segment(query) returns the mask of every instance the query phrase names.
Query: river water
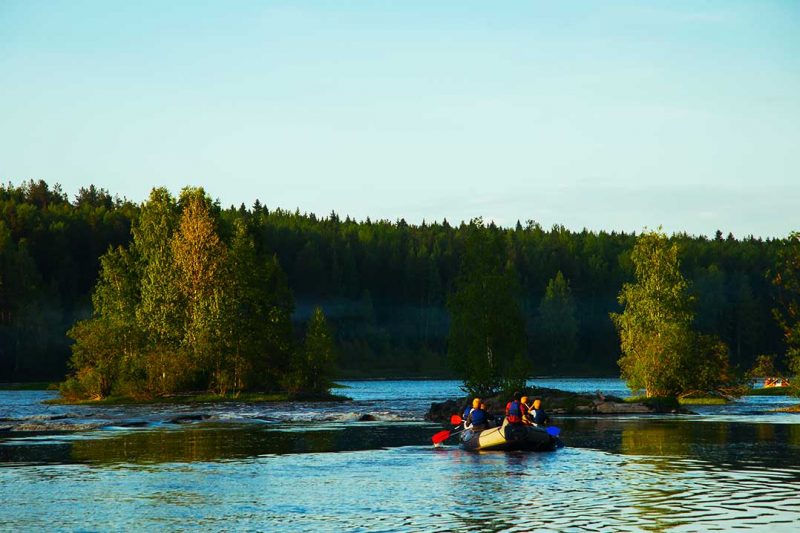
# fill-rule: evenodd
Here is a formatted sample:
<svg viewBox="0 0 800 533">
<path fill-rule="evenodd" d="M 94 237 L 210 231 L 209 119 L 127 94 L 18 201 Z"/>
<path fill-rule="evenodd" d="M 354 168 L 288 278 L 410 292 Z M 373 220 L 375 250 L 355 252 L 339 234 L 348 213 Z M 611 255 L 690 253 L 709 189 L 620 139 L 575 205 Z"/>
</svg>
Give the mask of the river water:
<svg viewBox="0 0 800 533">
<path fill-rule="evenodd" d="M 431 402 L 461 395 L 456 381 L 367 381 L 344 383 L 353 401 L 328 404 L 234 404 L 103 407 L 46 406 L 40 403 L 54 392 L 0 392 L 0 425 L 21 420 L 96 424 L 99 428 L 75 433 L 0 433 L 0 531 L 49 530 L 468 531 L 721 531 L 749 529 L 775 532 L 800 530 L 800 415 L 770 412 L 798 400 L 786 397 L 749 397 L 728 405 L 695 408 L 699 415 L 556 417 L 566 447 L 547 453 L 462 452 L 452 441 L 442 448 L 431 447 L 430 436 L 443 428 L 421 419 Z M 628 392 L 620 380 L 535 380 L 539 386 L 626 396 Z M 358 421 L 363 414 L 373 415 L 375 421 Z"/>
</svg>

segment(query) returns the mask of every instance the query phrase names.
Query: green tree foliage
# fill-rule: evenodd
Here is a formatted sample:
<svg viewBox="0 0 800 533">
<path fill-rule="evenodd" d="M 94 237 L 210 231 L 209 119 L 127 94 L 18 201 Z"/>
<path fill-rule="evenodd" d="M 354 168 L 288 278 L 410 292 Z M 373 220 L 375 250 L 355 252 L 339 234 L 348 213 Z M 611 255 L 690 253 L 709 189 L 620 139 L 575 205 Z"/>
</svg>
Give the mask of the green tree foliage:
<svg viewBox="0 0 800 533">
<path fill-rule="evenodd" d="M 651 232 L 642 234 L 634 247 L 631 258 L 635 267 L 636 283 L 625 283 L 619 295 L 619 303 L 625 308 L 621 314 L 612 314 L 612 318 L 619 332 L 622 356 L 619 361 L 622 375 L 632 390 L 645 390 L 648 396 L 663 396 L 674 395 L 680 392 L 680 370 L 689 345 L 692 317 L 687 284 L 679 270 L 678 244 L 670 244 L 663 233 Z"/>
<path fill-rule="evenodd" d="M 219 238 L 227 247 L 231 263 L 237 223 L 244 223 L 261 268 L 271 269 L 270 261 L 280 265 L 273 281 L 288 285 L 294 298 L 277 313 L 277 322 L 286 325 L 286 315 L 298 326 L 316 305 L 323 305 L 341 348 L 340 369 L 344 376 L 452 376 L 446 358 L 450 319 L 446 304 L 459 273 L 469 224 L 453 225 L 446 221 L 413 225 L 401 220 L 355 220 L 333 214 L 326 217 L 268 207 L 257 200 L 251 208 L 208 206 Z M 122 200 L 97 187 L 85 186 L 71 202 L 59 187 L 33 180 L 18 186 L 0 185 L 0 218 L 5 228 L 6 244 L 0 247 L 0 381 L 62 379 L 67 369 L 71 342 L 63 333 L 92 314 L 92 291 L 101 272 L 100 256 L 122 245 L 136 265 L 132 272 L 140 298 L 135 306 L 145 346 L 119 372 L 142 381 L 136 388 L 156 387 L 169 373 L 145 372 L 147 359 L 157 366 L 182 368 L 184 363 L 176 360 L 174 347 L 183 344 L 181 295 L 175 290 L 172 243 L 185 203 L 159 188 L 141 205 Z M 502 264 L 511 266 L 518 273 L 519 299 L 525 316 L 537 373 L 582 371 L 611 376 L 618 371 L 619 339 L 608 313 L 620 311 L 616 297 L 623 283 L 632 281 L 633 267 L 630 257 L 636 236 L 614 232 L 570 231 L 561 226 L 544 228 L 532 220 L 507 228 L 484 226 L 481 231 L 497 236 Z M 763 273 L 773 268 L 785 240 L 726 237 L 674 235 L 672 240 L 680 245 L 683 273 L 693 287 L 698 303 L 694 326 L 705 334 L 718 336 L 731 347 L 733 362 L 749 368 L 758 354 L 785 352 L 783 330 L 771 316 L 773 284 Z M 536 336 L 538 310 L 549 283 L 560 272 L 568 279 L 578 325 L 576 365 L 548 369 L 539 352 L 547 346 Z M 286 368 L 286 356 L 273 356 L 264 366 L 277 369 L 270 382 Z"/>
<path fill-rule="evenodd" d="M 174 267 L 173 253 L 171 241 L 179 219 L 178 207 L 174 199 L 166 189 L 161 188 L 152 190 L 149 200 L 143 204 L 139 218 L 132 228 L 133 241 L 131 245 L 131 251 L 137 262 L 140 273 L 140 291 L 141 297 L 136 308 L 136 321 L 144 330 L 148 343 L 152 346 L 161 346 L 177 350 L 183 337 L 182 326 L 182 317 L 185 304 L 179 289 L 178 273 Z"/>
<path fill-rule="evenodd" d="M 152 191 L 148 200 L 143 204 L 139 218 L 132 228 L 133 241 L 130 248 L 140 271 L 140 298 L 137 303 L 135 327 L 141 330 L 145 346 L 135 359 L 131 375 L 143 379 L 141 383 L 134 381 L 131 388 L 140 388 L 151 394 L 167 394 L 189 386 L 194 373 L 198 370 L 181 346 L 184 336 L 186 300 L 179 286 L 179 275 L 175 265 L 171 243 L 180 218 L 177 202 L 166 189 L 159 188 Z"/>
<path fill-rule="evenodd" d="M 133 204 L 116 199 L 112 201 L 105 190 L 93 188 L 98 202 L 81 201 L 71 204 L 58 185 L 51 187 L 42 180 L 26 182 L 19 186 L 7 185 L 0 186 L 0 310 L 0 381 L 61 379 L 66 371 L 68 340 L 64 333 L 78 319 L 86 317 L 89 306 L 89 292 L 96 279 L 100 256 L 107 248 L 127 241 L 131 219 L 137 210 Z"/>
<path fill-rule="evenodd" d="M 793 232 L 783 244 L 779 250 L 777 264 L 772 277 L 772 282 L 779 289 L 776 301 L 777 305 L 773 310 L 773 315 L 783 330 L 786 353 L 787 366 L 794 377 L 795 390 L 800 390 L 797 384 L 797 378 L 800 374 L 800 232 Z"/>
<path fill-rule="evenodd" d="M 623 376 L 631 390 L 644 390 L 648 396 L 671 396 L 718 389 L 733 381 L 728 364 L 727 347 L 713 336 L 695 334 L 692 328 L 694 317 L 689 286 L 680 271 L 679 247 L 660 232 L 644 232 L 635 243 L 631 256 L 635 271 L 635 282 L 624 284 L 619 295 L 619 302 L 624 308 L 623 312 L 611 314 L 620 336 L 622 357 L 618 360 Z"/>
<path fill-rule="evenodd" d="M 67 382 L 62 389 L 67 397 L 82 397 L 101 398 L 110 394 L 115 383 L 130 382 L 138 367 L 139 354 L 142 347 L 142 336 L 135 319 L 138 286 L 134 261 L 126 249 L 121 247 L 108 251 L 101 259 L 101 273 L 92 298 L 94 311 L 93 317 L 76 323 L 68 332 L 68 336 L 75 340 L 71 365 L 75 373 Z"/>
<path fill-rule="evenodd" d="M 235 388 L 254 388 L 269 390 L 278 388 L 281 380 L 288 370 L 292 347 L 292 327 L 291 316 L 294 309 L 293 298 L 284 274 L 275 256 L 264 258 L 257 252 L 253 239 L 244 221 L 237 219 L 229 257 L 231 270 L 237 274 L 233 279 L 234 301 L 237 307 L 234 311 L 235 323 L 230 325 L 230 337 L 233 343 Z M 231 335 L 235 325 L 239 333 L 235 336 Z"/>
<path fill-rule="evenodd" d="M 534 336 L 536 340 L 535 355 L 543 372 L 559 369 L 574 371 L 577 365 L 578 333 L 578 325 L 576 315 L 576 308 L 568 282 L 559 270 L 555 277 L 549 280 L 543 297 L 539 305 L 537 319 L 535 323 Z"/>
<path fill-rule="evenodd" d="M 275 258 L 260 258 L 245 230 L 237 229 L 231 249 L 221 240 L 215 206 L 201 189 L 185 189 L 178 203 L 164 189 L 155 189 L 142 207 L 140 216 L 133 228 L 133 241 L 129 247 L 108 251 L 101 261 L 102 269 L 93 295 L 94 313 L 90 319 L 79 322 L 69 332 L 75 341 L 71 363 L 74 373 L 63 389 L 65 396 L 102 397 L 114 392 L 136 396 L 162 395 L 189 389 L 205 388 L 221 394 L 276 381 L 270 363 L 285 367 L 291 341 L 291 295 Z"/>
<path fill-rule="evenodd" d="M 334 339 L 321 308 L 316 307 L 313 312 L 308 324 L 305 340 L 301 349 L 297 351 L 294 357 L 292 367 L 286 378 L 287 389 L 292 392 L 300 392 L 316 394 L 328 392 L 332 384 L 332 379 L 336 358 L 336 351 Z"/>
<path fill-rule="evenodd" d="M 237 325 L 229 322 L 234 319 L 235 307 L 233 297 L 233 274 L 229 271 L 227 248 L 219 238 L 211 212 L 211 203 L 202 189 L 185 189 L 182 194 L 181 203 L 183 207 L 179 225 L 170 242 L 177 293 L 182 304 L 182 334 L 181 347 L 190 365 L 184 372 L 192 368 L 211 370 L 211 388 L 218 393 L 224 393 L 235 386 L 238 361 L 231 361 L 232 354 L 228 346 L 232 335 L 238 334 Z"/>
<path fill-rule="evenodd" d="M 481 219 L 474 219 L 466 232 L 463 258 L 455 288 L 448 301 L 451 318 L 451 324 L 448 347 L 451 364 L 462 380 L 464 389 L 472 394 L 481 395 L 491 395 L 499 390 L 520 387 L 530 372 L 526 354 L 526 341 L 523 318 L 519 302 L 516 275 L 512 265 L 506 263 L 501 232 L 496 228 L 491 226 L 487 232 Z"/>
</svg>

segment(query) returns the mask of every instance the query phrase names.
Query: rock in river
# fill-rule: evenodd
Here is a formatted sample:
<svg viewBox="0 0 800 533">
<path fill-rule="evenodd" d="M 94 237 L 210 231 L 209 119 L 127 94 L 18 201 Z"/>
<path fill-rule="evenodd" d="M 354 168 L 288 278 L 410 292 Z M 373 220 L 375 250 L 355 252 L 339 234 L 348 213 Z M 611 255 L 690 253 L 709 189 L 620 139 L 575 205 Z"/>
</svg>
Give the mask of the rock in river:
<svg viewBox="0 0 800 533">
<path fill-rule="evenodd" d="M 606 396 L 599 392 L 592 394 L 578 393 L 546 388 L 535 387 L 525 389 L 521 392 L 532 400 L 537 398 L 541 399 L 545 410 L 550 414 L 616 415 L 621 414 L 650 414 L 673 413 L 691 414 L 691 412 L 681 407 L 675 402 L 645 400 L 640 402 L 625 402 L 620 397 Z M 471 401 L 470 397 L 459 399 L 450 399 L 443 402 L 434 402 L 425 416 L 426 420 L 437 422 L 449 422 L 451 414 L 461 414 Z M 496 417 L 503 416 L 509 397 L 499 395 L 483 399 L 489 413 Z"/>
</svg>

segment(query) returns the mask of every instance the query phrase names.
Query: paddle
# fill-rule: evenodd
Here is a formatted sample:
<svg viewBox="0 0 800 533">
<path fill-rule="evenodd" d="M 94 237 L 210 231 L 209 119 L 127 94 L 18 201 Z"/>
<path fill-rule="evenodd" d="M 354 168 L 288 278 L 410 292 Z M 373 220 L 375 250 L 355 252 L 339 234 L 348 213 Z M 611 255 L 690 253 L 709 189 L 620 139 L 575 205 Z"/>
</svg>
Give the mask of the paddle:
<svg viewBox="0 0 800 533">
<path fill-rule="evenodd" d="M 547 426 L 546 429 L 548 434 L 554 437 L 558 437 L 560 433 L 560 429 L 558 427 L 552 426 Z"/>
<path fill-rule="evenodd" d="M 444 430 L 432 436 L 432 441 L 434 445 L 438 445 L 448 439 L 451 435 L 451 430 Z"/>
<path fill-rule="evenodd" d="M 449 438 L 453 435 L 460 433 L 463 429 L 459 431 L 445 430 L 439 432 L 432 437 L 432 441 L 435 446 L 443 442 Z M 453 414 L 450 419 L 451 424 L 458 426 L 463 422 L 462 418 L 459 415 Z"/>
<path fill-rule="evenodd" d="M 433 436 L 432 439 L 434 445 L 437 446 L 452 436 L 462 433 L 465 429 L 463 428 L 457 431 L 445 430 L 438 433 Z"/>
</svg>

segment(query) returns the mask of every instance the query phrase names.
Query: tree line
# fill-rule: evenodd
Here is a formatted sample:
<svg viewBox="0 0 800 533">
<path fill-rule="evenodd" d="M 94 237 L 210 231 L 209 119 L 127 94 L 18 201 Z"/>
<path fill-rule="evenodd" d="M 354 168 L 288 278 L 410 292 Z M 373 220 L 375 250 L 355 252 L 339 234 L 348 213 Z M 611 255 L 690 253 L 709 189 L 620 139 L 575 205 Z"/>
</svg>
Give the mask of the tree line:
<svg viewBox="0 0 800 533">
<path fill-rule="evenodd" d="M 292 326 L 292 344 L 297 346 L 316 305 L 324 309 L 339 351 L 340 377 L 451 376 L 460 369 L 448 365 L 448 338 L 452 323 L 462 319 L 452 313 L 459 284 L 469 286 L 467 264 L 486 269 L 500 295 L 506 292 L 518 305 L 518 311 L 502 319 L 520 324 L 515 337 L 503 341 L 512 351 L 499 356 L 498 364 L 516 364 L 537 375 L 617 375 L 621 344 L 610 314 L 623 310 L 617 298 L 622 287 L 636 278 L 632 253 L 638 235 L 615 232 L 570 231 L 559 225 L 546 230 L 532 220 L 509 227 L 481 223 L 423 222 L 414 226 L 404 221 L 341 219 L 335 212 L 326 216 L 269 208 L 256 199 L 253 205 L 223 208 L 207 199 L 203 200 L 219 240 L 209 257 L 228 256 L 226 269 L 242 255 L 257 257 L 262 271 L 250 280 L 239 280 L 237 287 L 271 291 L 269 298 L 290 298 L 294 305 L 284 308 L 283 323 Z M 159 300 L 144 299 L 169 279 L 154 275 L 164 259 L 145 259 L 154 245 L 147 240 L 158 228 L 148 217 L 147 202 L 139 205 L 92 186 L 80 190 L 72 200 L 57 186 L 35 181 L 0 187 L 0 382 L 61 378 L 67 373 L 71 341 L 65 334 L 78 322 L 72 333 L 80 335 L 80 324 L 102 308 L 103 275 L 132 268 L 124 261 L 134 261 L 141 277 L 133 292 L 143 300 L 125 311 L 152 323 L 147 330 L 150 343 L 168 317 L 146 311 Z M 680 249 L 680 268 L 694 302 L 690 323 L 699 333 L 716 336 L 729 347 L 731 366 L 750 367 L 761 354 L 783 354 L 787 349 L 783 330 L 772 314 L 780 291 L 773 283 L 775 266 L 791 239 L 736 238 L 719 232 L 712 238 L 679 234 L 670 238 Z M 181 302 L 213 302 L 199 281 L 175 266 Z M 171 255 L 189 261 L 198 250 L 168 241 Z M 163 331 L 169 347 L 198 341 L 195 334 L 179 341 Z M 222 383 L 224 377 L 206 369 L 194 378 Z M 207 304 L 181 304 L 184 313 L 206 312 Z M 189 202 L 181 197 L 172 209 L 181 214 Z M 141 254 L 135 258 L 125 258 L 118 247 Z M 168 229 L 180 231 L 179 216 Z M 274 284 L 270 289 L 257 286 L 267 280 Z M 514 275 L 504 280 L 501 270 Z"/>
</svg>

